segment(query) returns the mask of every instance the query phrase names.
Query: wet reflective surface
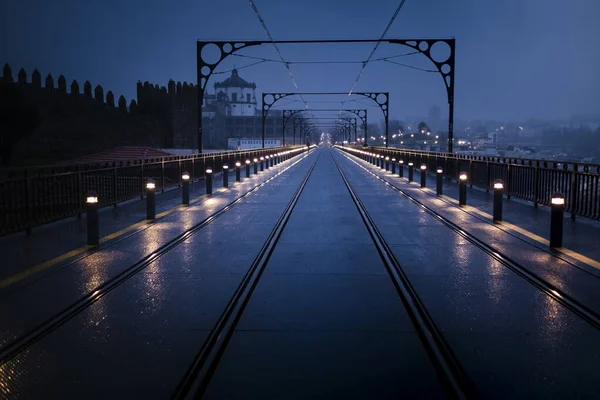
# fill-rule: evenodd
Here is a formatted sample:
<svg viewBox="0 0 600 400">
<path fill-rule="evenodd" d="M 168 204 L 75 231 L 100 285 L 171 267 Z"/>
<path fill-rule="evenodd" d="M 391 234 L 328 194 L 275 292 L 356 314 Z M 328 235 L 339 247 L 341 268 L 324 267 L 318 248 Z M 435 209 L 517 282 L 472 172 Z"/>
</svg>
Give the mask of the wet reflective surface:
<svg viewBox="0 0 600 400">
<path fill-rule="evenodd" d="M 467 372 L 485 398 L 551 398 L 598 397 L 600 390 L 593 382 L 600 377 L 593 367 L 600 358 L 599 332 L 537 289 L 415 205 L 338 153 L 337 156 L 347 176 L 398 259 L 421 298 Z M 504 237 L 505 233 L 486 230 L 490 243 L 495 236 L 507 242 L 506 252 L 513 258 L 522 258 L 530 268 L 551 268 L 552 263 L 530 250 L 511 245 L 513 239 Z M 448 209 L 447 205 L 435 206 L 435 198 L 420 196 L 421 200 L 444 216 L 455 220 L 463 229 L 471 231 L 471 225 L 479 226 L 481 221 L 473 221 L 468 215 Z M 574 292 L 580 289 L 557 274 L 551 274 L 553 281 Z M 598 287 L 597 279 L 591 275 L 586 283 L 591 287 Z M 576 275 L 582 272 L 570 266 L 571 271 L 561 271 L 567 275 Z M 415 197 L 420 190 L 416 188 L 409 193 Z M 593 302 L 595 297 L 587 296 Z"/>
<path fill-rule="evenodd" d="M 222 358 L 204 397 L 213 399 L 230 398 L 444 398 L 444 392 L 407 314 L 333 162 L 335 157 L 452 349 L 483 398 L 599 398 L 600 332 L 430 215 L 361 168 L 373 169 L 361 161 L 353 162 L 335 150 L 319 149 L 105 296 L 8 362 L 0 362 L 0 398 L 165 398 L 170 397 L 319 152 L 319 160 Z M 127 267 L 235 198 L 243 189 L 233 186 L 229 193 L 221 193 L 154 224 L 125 242 L 103 249 L 68 268 L 58 268 L 0 293 L 0 345 L 4 345 Z M 592 308 L 600 309 L 598 278 L 489 225 L 403 181 L 400 188 L 527 267 Z"/>
</svg>

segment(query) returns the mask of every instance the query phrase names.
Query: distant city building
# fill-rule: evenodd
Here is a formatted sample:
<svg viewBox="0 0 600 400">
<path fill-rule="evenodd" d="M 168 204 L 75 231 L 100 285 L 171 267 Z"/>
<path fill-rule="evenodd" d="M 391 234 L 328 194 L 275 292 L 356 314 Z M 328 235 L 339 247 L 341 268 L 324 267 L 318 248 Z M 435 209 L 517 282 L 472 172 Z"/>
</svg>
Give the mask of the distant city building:
<svg viewBox="0 0 600 400">
<path fill-rule="evenodd" d="M 253 138 L 228 138 L 228 150 L 244 150 L 262 148 L 262 137 L 255 137 Z M 265 139 L 265 147 L 281 147 L 281 139 Z"/>
</svg>

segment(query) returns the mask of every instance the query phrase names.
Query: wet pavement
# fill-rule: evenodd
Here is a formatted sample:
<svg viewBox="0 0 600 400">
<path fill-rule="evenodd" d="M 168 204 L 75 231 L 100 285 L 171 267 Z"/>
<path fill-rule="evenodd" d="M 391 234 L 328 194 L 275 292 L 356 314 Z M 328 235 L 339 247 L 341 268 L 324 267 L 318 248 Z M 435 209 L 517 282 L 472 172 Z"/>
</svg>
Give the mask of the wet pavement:
<svg viewBox="0 0 600 400">
<path fill-rule="evenodd" d="M 48 268 L 47 264 L 51 262 L 53 270 L 89 254 L 86 243 L 87 238 L 86 233 L 87 219 L 84 213 L 80 219 L 70 218 L 35 228 L 30 236 L 20 233 L 0 238 L 0 252 L 6 261 L 0 269 L 0 296 L 7 285 L 14 286 L 14 279 L 32 268 L 41 271 L 34 274 L 36 278 Z M 116 242 L 125 241 L 132 247 L 132 238 L 148 229 L 155 229 L 154 224 L 146 219 L 146 199 L 137 198 L 114 206 L 104 207 L 99 211 L 101 248 L 112 247 Z M 229 189 L 222 188 L 222 174 L 216 174 L 213 183 L 213 197 L 232 199 L 250 190 L 288 167 L 297 160 L 297 155 L 286 161 L 255 175 L 252 167 L 250 179 L 245 178 L 245 166 L 241 172 L 241 183 L 235 183 L 235 170 L 229 172 Z M 187 208 L 181 205 L 182 201 L 181 187 L 156 193 L 156 208 L 157 222 L 177 223 Z M 207 201 L 205 180 L 198 180 L 190 184 L 190 205 L 200 206 Z"/>
<path fill-rule="evenodd" d="M 16 356 L 2 358 L 7 345 L 131 265 L 240 195 L 242 187 L 208 197 L 129 238 L 101 250 L 68 267 L 60 268 L 0 293 L 0 398 L 102 398 L 113 397 L 170 398 L 299 186 L 316 160 L 316 165 L 221 358 L 204 397 L 212 399 L 399 398 L 442 398 L 447 397 L 411 320 L 336 167 L 337 161 L 450 347 L 483 398 L 598 398 L 600 373 L 595 367 L 600 360 L 600 331 L 373 176 L 375 168 L 333 149 L 318 149 L 283 166 L 298 162 L 223 214 L 115 288 L 25 346 Z M 599 277 L 495 228 L 404 182 L 401 189 L 495 246 L 591 308 L 600 310 Z"/>
</svg>

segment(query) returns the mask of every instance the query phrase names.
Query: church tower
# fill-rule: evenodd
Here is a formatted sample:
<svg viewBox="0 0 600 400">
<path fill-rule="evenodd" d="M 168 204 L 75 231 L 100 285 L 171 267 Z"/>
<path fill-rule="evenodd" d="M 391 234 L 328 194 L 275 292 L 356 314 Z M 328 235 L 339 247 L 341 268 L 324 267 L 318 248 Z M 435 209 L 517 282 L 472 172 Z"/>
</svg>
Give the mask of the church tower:
<svg viewBox="0 0 600 400">
<path fill-rule="evenodd" d="M 215 83 L 214 86 L 217 102 L 222 104 L 225 103 L 225 115 L 234 117 L 239 116 L 253 116 L 257 115 L 257 102 L 255 92 L 256 84 L 245 80 L 239 76 L 237 69 L 233 69 L 230 77 L 223 81 Z"/>
</svg>

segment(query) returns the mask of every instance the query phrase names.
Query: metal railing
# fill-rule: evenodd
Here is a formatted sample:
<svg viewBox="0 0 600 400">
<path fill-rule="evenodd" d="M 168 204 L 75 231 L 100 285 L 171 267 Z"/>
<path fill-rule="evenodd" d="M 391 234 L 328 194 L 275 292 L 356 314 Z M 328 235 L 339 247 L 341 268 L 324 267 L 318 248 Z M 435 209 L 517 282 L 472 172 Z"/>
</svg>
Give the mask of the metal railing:
<svg viewBox="0 0 600 400">
<path fill-rule="evenodd" d="M 466 172 L 470 186 L 476 186 L 490 190 L 495 180 L 499 179 L 504 182 L 504 194 L 510 198 L 511 196 L 530 201 L 535 205 L 549 205 L 552 193 L 561 192 L 566 198 L 566 211 L 570 212 L 573 219 L 577 215 L 600 221 L 600 165 L 518 158 L 419 151 L 401 149 L 357 146 L 345 146 L 357 149 L 372 152 L 407 162 L 412 161 L 418 169 L 421 164 L 426 164 L 429 171 L 434 171 L 441 166 L 445 177 L 456 180 L 460 172 Z"/>
<path fill-rule="evenodd" d="M 222 172 L 224 162 L 233 168 L 236 162 L 256 158 L 298 148 L 304 146 L 289 146 L 284 148 L 269 148 L 253 150 L 216 153 L 208 153 L 186 156 L 123 161 L 109 163 L 68 165 L 6 170 L 0 174 L 0 236 L 21 231 L 30 232 L 31 228 L 72 216 L 79 216 L 85 212 L 85 197 L 87 192 L 92 190 L 98 193 L 100 207 L 111 205 L 140 196 L 144 196 L 146 179 L 151 178 L 155 180 L 157 191 L 163 191 L 167 188 L 181 185 L 181 172 L 189 172 L 192 180 L 204 179 L 206 167 L 212 167 L 214 173 Z"/>
</svg>

